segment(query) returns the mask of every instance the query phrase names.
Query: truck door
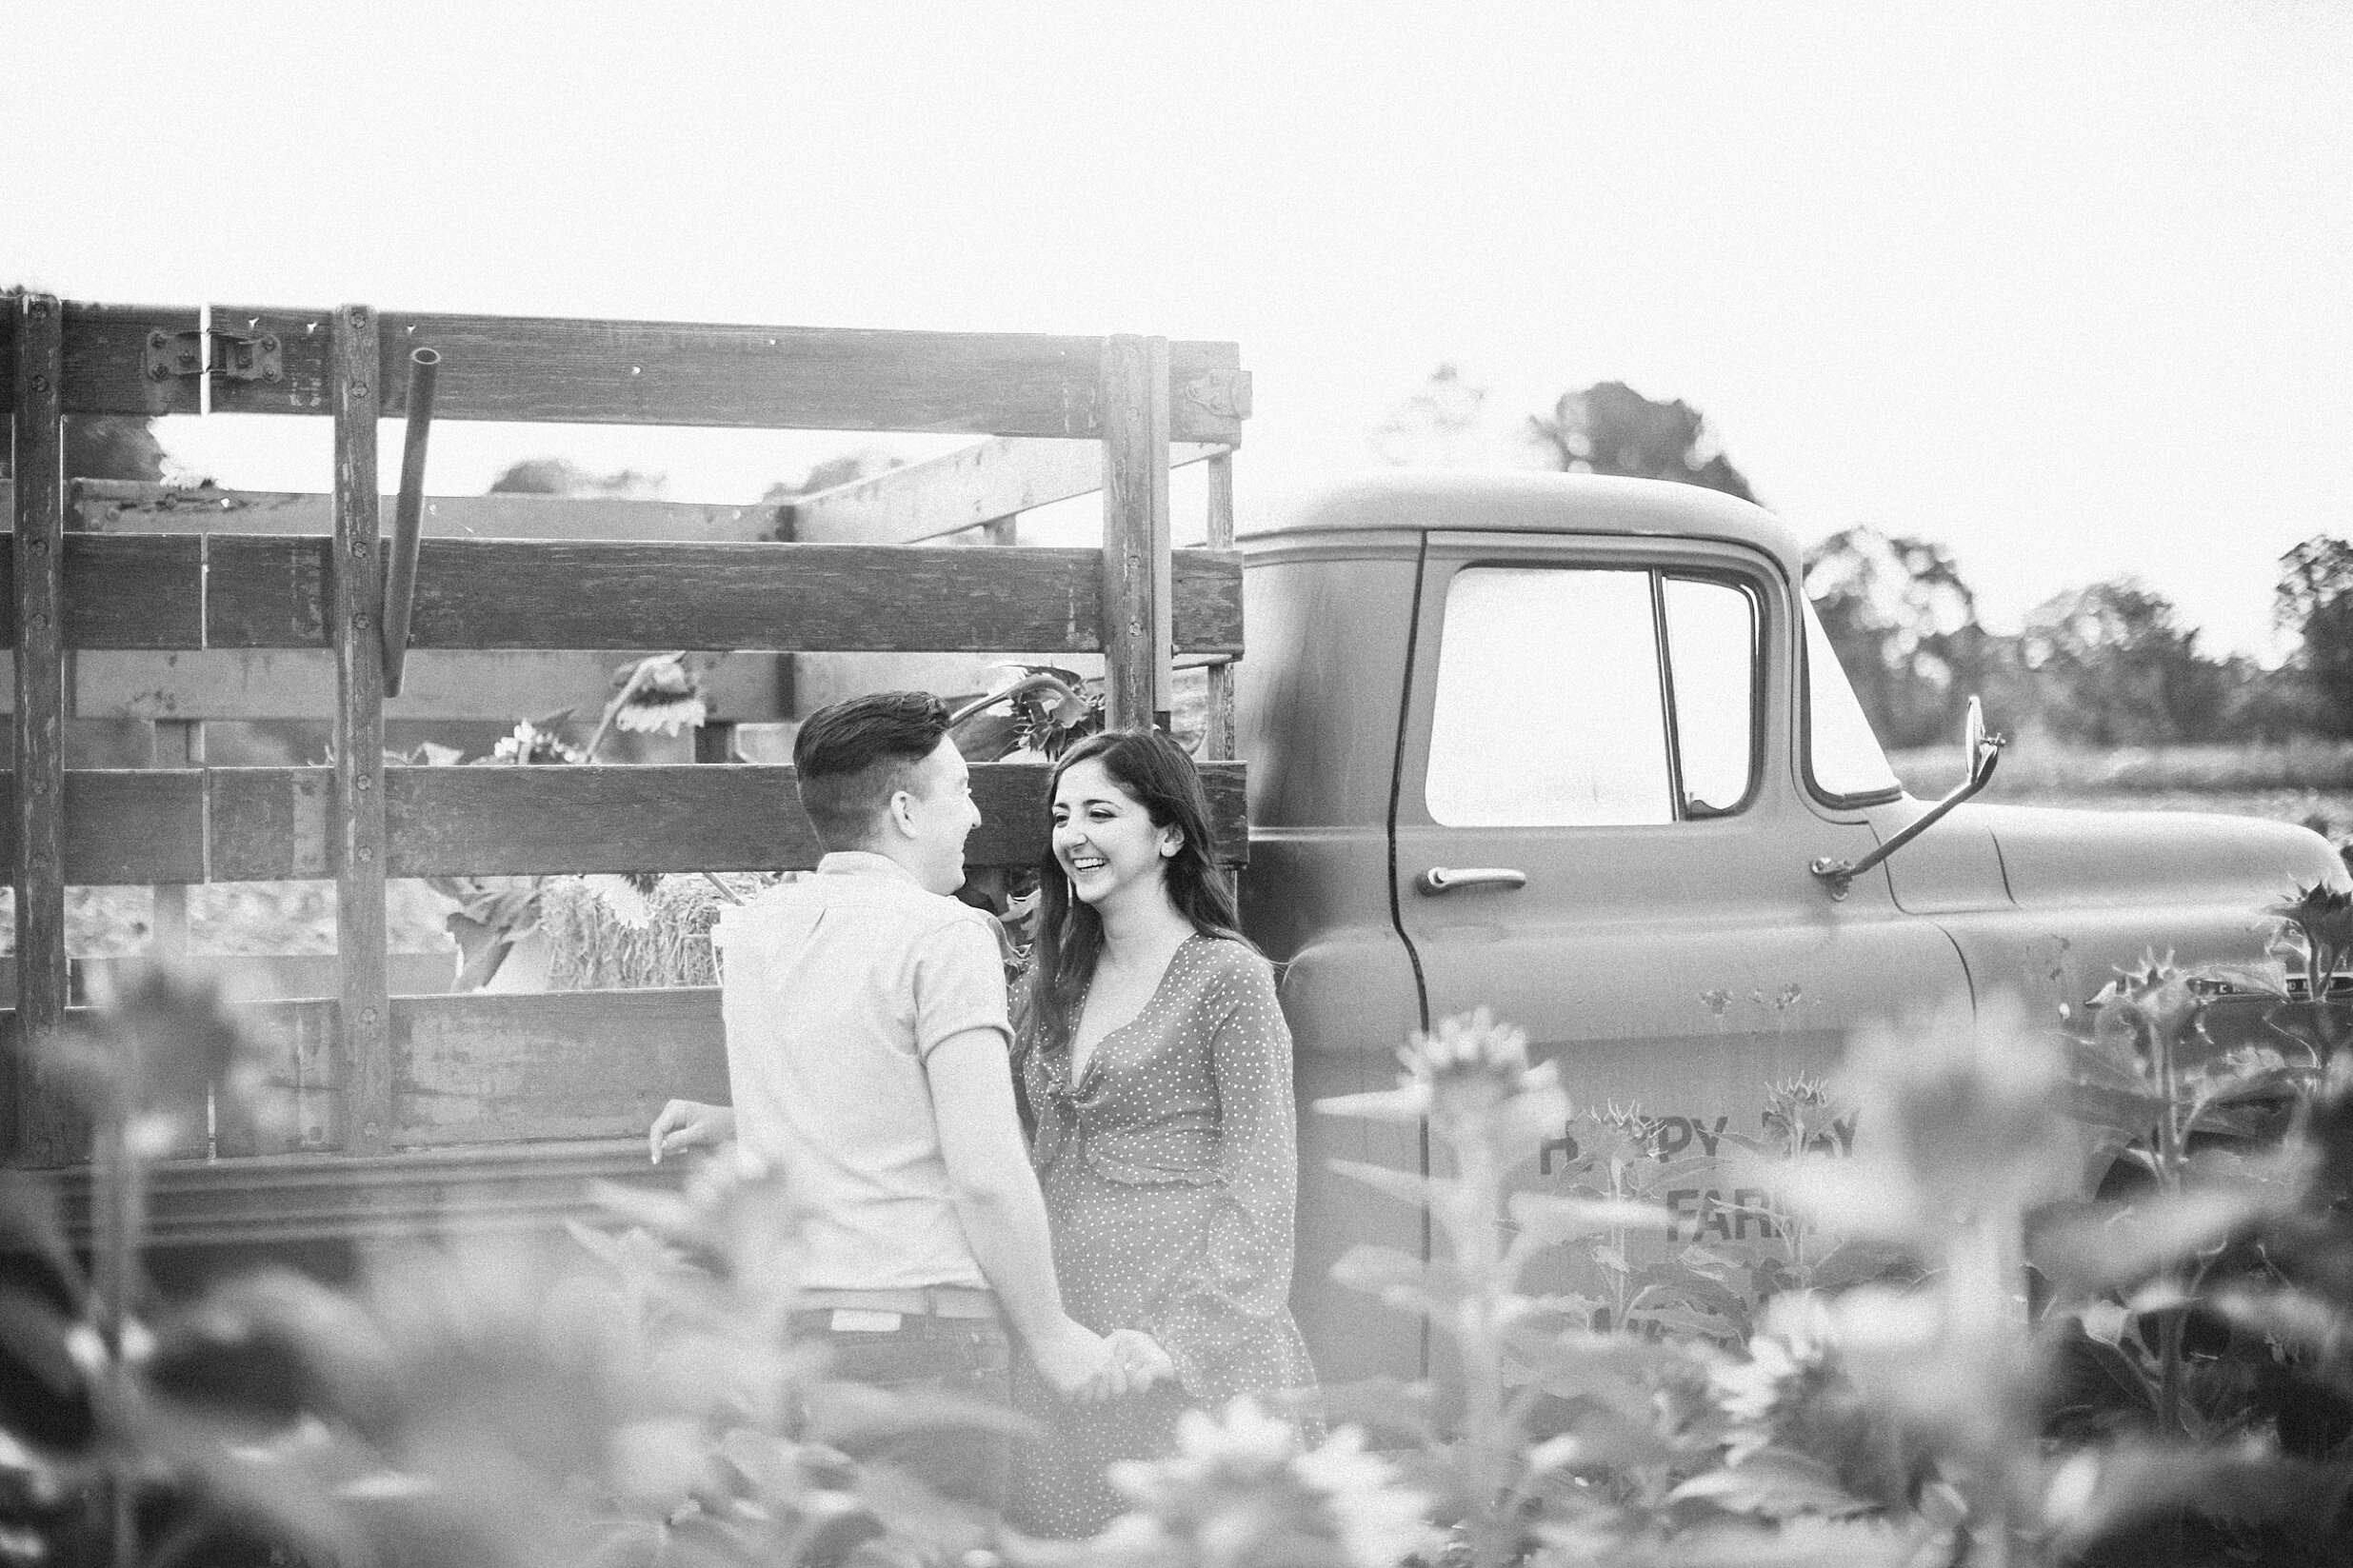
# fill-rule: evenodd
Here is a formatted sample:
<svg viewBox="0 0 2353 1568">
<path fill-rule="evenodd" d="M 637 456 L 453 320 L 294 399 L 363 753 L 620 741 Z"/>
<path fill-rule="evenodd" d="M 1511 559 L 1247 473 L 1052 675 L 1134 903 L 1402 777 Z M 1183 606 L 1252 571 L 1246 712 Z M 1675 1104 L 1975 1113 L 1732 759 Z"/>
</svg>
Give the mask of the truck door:
<svg viewBox="0 0 2353 1568">
<path fill-rule="evenodd" d="M 1932 923 L 1898 909 L 1884 872 L 1864 878 L 1839 902 L 1807 871 L 1814 856 L 1858 857 L 1876 843 L 1863 808 L 1827 797 L 1804 758 L 1803 623 L 1786 566 L 1747 546 L 1648 537 L 1435 533 L 1426 535 L 1392 823 L 1398 923 L 1420 966 L 1430 1022 L 1484 1005 L 1528 1032 L 1532 1056 L 1555 1060 L 1575 1107 L 1639 1106 L 1661 1162 L 1714 1154 L 1725 1130 L 1756 1135 L 1773 1084 L 1832 1068 L 1848 1031 L 1967 989 L 1954 944 Z M 1773 1244 L 1728 1182 L 1700 1176 L 1657 1195 L 1680 1215 L 1677 1241 L 1738 1248 Z M 1527 1153 L 1520 1179 L 1538 1187 L 1561 1182 L 1578 1154 L 1576 1121 Z"/>
</svg>

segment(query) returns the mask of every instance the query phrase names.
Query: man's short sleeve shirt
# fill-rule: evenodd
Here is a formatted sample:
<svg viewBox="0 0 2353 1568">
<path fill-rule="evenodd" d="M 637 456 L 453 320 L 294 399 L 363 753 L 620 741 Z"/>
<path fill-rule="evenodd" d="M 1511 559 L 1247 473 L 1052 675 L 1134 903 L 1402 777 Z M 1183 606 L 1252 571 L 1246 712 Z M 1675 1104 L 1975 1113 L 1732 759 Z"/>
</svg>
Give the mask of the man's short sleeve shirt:
<svg viewBox="0 0 2353 1568">
<path fill-rule="evenodd" d="M 778 886 L 748 904 L 726 910 L 714 929 L 731 1090 L 742 1149 L 781 1171 L 805 1222 L 804 1289 L 884 1289 L 985 1284 L 953 1202 L 924 1066 L 932 1050 L 956 1034 L 981 1028 L 1009 1042 L 1004 972 L 995 930 L 982 912 L 923 889 L 909 873 L 884 856 L 855 852 L 826 855 L 814 875 Z"/>
</svg>

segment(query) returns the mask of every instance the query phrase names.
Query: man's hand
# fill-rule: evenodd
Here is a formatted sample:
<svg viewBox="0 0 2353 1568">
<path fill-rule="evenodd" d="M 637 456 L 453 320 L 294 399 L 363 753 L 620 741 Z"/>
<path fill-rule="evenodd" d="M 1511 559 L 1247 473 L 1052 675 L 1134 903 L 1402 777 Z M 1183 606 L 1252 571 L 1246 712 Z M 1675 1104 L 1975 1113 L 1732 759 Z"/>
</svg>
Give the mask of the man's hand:
<svg viewBox="0 0 2353 1568">
<path fill-rule="evenodd" d="M 736 1117 L 732 1107 L 674 1099 L 668 1102 L 653 1121 L 648 1132 L 649 1156 L 652 1163 L 659 1164 L 667 1153 L 675 1153 L 689 1147 L 714 1145 L 729 1141 L 735 1136 Z"/>
<path fill-rule="evenodd" d="M 1062 1399 L 1092 1403 L 1118 1397 L 1127 1391 L 1127 1379 L 1108 1340 L 1066 1317 L 1061 1327 L 1050 1335 L 1031 1340 L 1027 1346 L 1033 1363 L 1052 1390 Z"/>
<path fill-rule="evenodd" d="M 1140 1329 L 1117 1329 L 1107 1338 L 1114 1359 L 1123 1371 L 1127 1393 L 1141 1394 L 1162 1380 L 1174 1382 L 1177 1369 L 1166 1349 L 1150 1335 Z"/>
</svg>

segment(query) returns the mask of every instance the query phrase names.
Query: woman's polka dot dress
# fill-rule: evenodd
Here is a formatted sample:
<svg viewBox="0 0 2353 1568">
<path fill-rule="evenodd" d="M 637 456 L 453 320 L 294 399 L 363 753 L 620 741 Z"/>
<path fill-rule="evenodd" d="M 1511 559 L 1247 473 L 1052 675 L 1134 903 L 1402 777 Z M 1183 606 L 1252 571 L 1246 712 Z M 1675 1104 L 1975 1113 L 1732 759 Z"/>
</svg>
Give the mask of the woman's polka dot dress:
<svg viewBox="0 0 2353 1568">
<path fill-rule="evenodd" d="M 1103 1473 L 1107 1464 L 1170 1453 L 1177 1416 L 1190 1405 L 1216 1407 L 1237 1395 L 1312 1392 L 1315 1374 L 1287 1306 L 1293 1261 L 1297 1168 L 1290 1039 L 1266 962 L 1242 943 L 1196 934 L 1181 945 L 1144 1012 L 1099 1042 L 1081 1083 L 1070 1083 L 1068 1038 L 1042 1040 L 1026 1027 L 1016 1050 L 1022 1084 L 1037 1124 L 1031 1156 L 1047 1203 L 1057 1274 L 1067 1312 L 1097 1333 L 1130 1326 L 1153 1335 L 1176 1363 L 1179 1383 L 1097 1406 L 1063 1402 L 1017 1358 L 1016 1401 L 1046 1429 L 1044 1439 L 1027 1445 L 1011 1521 L 1033 1536 L 1091 1536 L 1125 1507 Z"/>
</svg>

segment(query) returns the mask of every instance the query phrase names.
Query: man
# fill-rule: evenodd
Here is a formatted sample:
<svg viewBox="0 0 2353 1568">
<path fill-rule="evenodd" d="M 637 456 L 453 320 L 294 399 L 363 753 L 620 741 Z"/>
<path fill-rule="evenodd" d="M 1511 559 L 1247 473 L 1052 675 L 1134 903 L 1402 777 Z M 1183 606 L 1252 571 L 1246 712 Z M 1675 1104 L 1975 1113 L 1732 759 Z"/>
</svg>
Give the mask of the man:
<svg viewBox="0 0 2353 1568">
<path fill-rule="evenodd" d="M 801 804 L 826 852 L 814 873 L 725 913 L 715 928 L 732 1107 L 672 1100 L 648 1130 L 652 1157 L 733 1136 L 746 1153 L 779 1172 L 807 1223 L 795 1331 L 829 1340 L 836 1376 L 885 1386 L 947 1388 L 1009 1403 L 1006 1321 L 1049 1384 L 1067 1398 L 1112 1398 L 1132 1386 L 1110 1343 L 1066 1315 L 1053 1271 L 1044 1204 L 1024 1151 L 1007 1062 L 1010 1033 L 999 945 L 988 917 L 947 897 L 964 882 L 964 842 L 979 822 L 966 764 L 947 736 L 948 710 L 929 693 L 899 692 L 864 696 L 821 710 L 803 724 L 793 747 Z M 992 1510 L 1002 1502 L 1007 1453 L 1003 1438 L 961 1434 L 920 1454 L 926 1481 Z"/>
</svg>

